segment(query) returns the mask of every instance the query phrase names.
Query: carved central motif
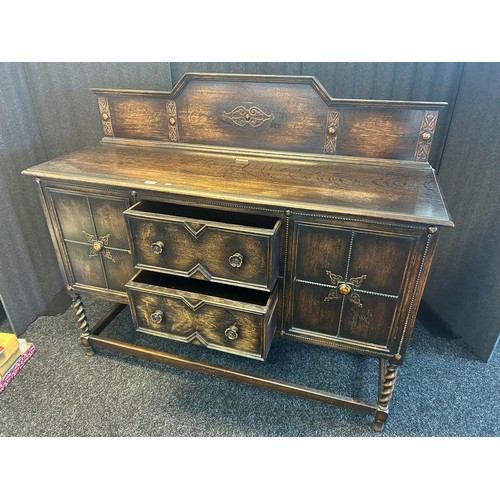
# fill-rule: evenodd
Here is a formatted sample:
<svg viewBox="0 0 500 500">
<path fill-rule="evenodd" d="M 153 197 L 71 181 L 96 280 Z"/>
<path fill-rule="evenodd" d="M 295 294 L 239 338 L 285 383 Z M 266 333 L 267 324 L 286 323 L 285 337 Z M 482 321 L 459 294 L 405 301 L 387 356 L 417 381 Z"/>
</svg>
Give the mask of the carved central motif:
<svg viewBox="0 0 500 500">
<path fill-rule="evenodd" d="M 230 112 L 223 111 L 222 118 L 231 121 L 238 126 L 243 127 L 249 124 L 251 127 L 256 128 L 260 126 L 267 121 L 273 121 L 274 117 L 273 114 L 267 114 L 255 105 L 249 108 L 242 106 L 238 106 Z"/>
<path fill-rule="evenodd" d="M 363 307 L 361 303 L 359 294 L 352 291 L 356 288 L 359 288 L 364 280 L 367 278 L 367 275 L 363 275 L 359 277 L 349 278 L 349 280 L 344 280 L 342 276 L 335 274 L 328 270 L 325 271 L 330 279 L 333 288 L 329 292 L 329 293 L 324 299 L 325 302 L 335 299 L 339 299 L 343 296 L 348 296 L 350 301 L 361 308 Z"/>
<path fill-rule="evenodd" d="M 112 255 L 110 251 L 106 247 L 109 243 L 109 237 L 112 235 L 109 233 L 99 237 L 97 237 L 86 232 L 87 231 L 82 231 L 87 241 L 92 244 L 92 248 L 89 257 L 94 257 L 101 253 L 105 257 L 114 262 L 116 262 Z"/>
</svg>

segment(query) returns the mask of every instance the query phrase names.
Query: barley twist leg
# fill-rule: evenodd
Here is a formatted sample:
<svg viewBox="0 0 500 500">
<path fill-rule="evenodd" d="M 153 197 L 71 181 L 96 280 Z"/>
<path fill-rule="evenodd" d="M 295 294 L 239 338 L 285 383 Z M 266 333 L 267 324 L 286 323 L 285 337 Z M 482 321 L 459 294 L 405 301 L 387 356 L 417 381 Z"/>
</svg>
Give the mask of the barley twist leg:
<svg viewBox="0 0 500 500">
<path fill-rule="evenodd" d="M 398 366 L 393 364 L 389 364 L 381 381 L 381 386 L 379 392 L 379 397 L 373 425 L 373 430 L 379 432 L 383 430 L 388 414 L 389 403 L 391 399 L 393 392 L 397 376 Z M 381 361 L 381 367 L 383 362 L 385 367 L 385 361 Z"/>
<path fill-rule="evenodd" d="M 90 356 L 94 354 L 94 350 L 89 341 L 90 329 L 88 320 L 83 304 L 82 300 L 79 294 L 74 294 L 72 297 L 72 305 L 74 309 L 81 332 L 80 339 L 82 344 L 85 348 L 85 353 Z"/>
</svg>

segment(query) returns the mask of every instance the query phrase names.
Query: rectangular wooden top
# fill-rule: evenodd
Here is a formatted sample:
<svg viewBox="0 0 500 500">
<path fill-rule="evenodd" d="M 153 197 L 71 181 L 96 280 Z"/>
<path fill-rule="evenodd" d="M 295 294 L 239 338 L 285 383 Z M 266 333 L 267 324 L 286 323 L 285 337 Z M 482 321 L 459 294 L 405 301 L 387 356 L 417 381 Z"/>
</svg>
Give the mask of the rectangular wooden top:
<svg viewBox="0 0 500 500">
<path fill-rule="evenodd" d="M 47 179 L 129 188 L 143 193 L 150 191 L 262 206 L 267 205 L 295 210 L 308 210 L 354 216 L 372 217 L 446 226 L 453 226 L 439 189 L 433 169 L 426 164 L 415 162 L 346 157 L 322 157 L 292 154 L 254 152 L 247 150 L 184 147 L 180 145 L 162 144 L 141 145 L 112 142 L 115 138 L 80 151 L 66 155 L 25 170 L 25 174 Z"/>
</svg>

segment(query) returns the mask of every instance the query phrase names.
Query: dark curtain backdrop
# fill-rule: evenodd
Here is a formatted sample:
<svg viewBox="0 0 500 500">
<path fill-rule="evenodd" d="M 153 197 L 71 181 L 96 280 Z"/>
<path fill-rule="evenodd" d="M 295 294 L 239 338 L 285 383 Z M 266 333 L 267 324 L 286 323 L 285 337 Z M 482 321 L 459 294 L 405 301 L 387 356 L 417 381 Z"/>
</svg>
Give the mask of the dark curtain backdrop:
<svg viewBox="0 0 500 500">
<path fill-rule="evenodd" d="M 439 172 L 440 182 L 457 227 L 443 231 L 424 298 L 428 308 L 458 336 L 462 337 L 482 359 L 488 360 L 498 338 L 499 280 L 498 231 L 494 222 L 498 220 L 499 151 L 498 134 L 500 64 L 444 63 L 335 63 L 315 62 L 257 63 L 174 62 L 170 63 L 5 63 L 0 65 L 0 187 L 1 230 L 0 247 L 0 295 L 15 331 L 20 333 L 60 295 L 62 284 L 34 187 L 30 181 L 19 175 L 21 169 L 99 141 L 102 136 L 95 96 L 87 89 L 94 87 L 169 90 L 187 72 L 246 73 L 304 75 L 315 75 L 333 97 L 343 98 L 447 101 L 450 106 L 441 114 L 430 162 Z"/>
</svg>

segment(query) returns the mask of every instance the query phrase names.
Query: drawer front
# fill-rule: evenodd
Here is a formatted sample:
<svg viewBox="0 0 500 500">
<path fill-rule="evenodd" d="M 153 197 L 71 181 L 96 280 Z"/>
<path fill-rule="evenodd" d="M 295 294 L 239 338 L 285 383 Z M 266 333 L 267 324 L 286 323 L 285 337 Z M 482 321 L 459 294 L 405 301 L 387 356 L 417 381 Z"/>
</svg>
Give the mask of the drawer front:
<svg viewBox="0 0 500 500">
<path fill-rule="evenodd" d="M 345 346 L 364 347 L 369 350 L 390 353 L 397 345 L 397 322 L 408 276 L 417 263 L 416 249 L 420 236 L 378 231 L 365 231 L 359 228 L 334 228 L 318 224 L 309 224 L 300 222 L 295 225 L 291 304 L 293 309 L 290 330 L 297 332 L 340 343 Z"/>
<path fill-rule="evenodd" d="M 189 342 L 205 346 L 209 348 L 261 360 L 266 359 L 276 327 L 276 320 L 278 292 L 277 287 L 273 294 L 258 292 L 264 296 L 259 304 L 209 295 L 189 290 L 179 289 L 183 285 L 189 287 L 189 280 L 183 279 L 180 284 L 167 278 L 165 283 L 160 283 L 162 279 L 147 271 L 142 271 L 127 284 L 133 319 L 138 331 L 188 343 Z M 148 275 L 150 279 L 144 279 L 144 275 Z"/>
<path fill-rule="evenodd" d="M 125 212 L 132 242 L 134 263 L 137 268 L 153 270 L 186 277 L 270 291 L 274 286 L 278 275 L 279 255 L 280 221 L 275 219 L 267 221 L 268 227 L 264 228 L 234 224 L 224 222 L 190 218 L 166 213 L 152 213 L 147 209 L 158 209 L 158 206 L 141 202 Z M 200 211 L 201 216 L 209 217 L 218 215 L 216 211 Z"/>
<path fill-rule="evenodd" d="M 110 295 L 119 295 L 121 300 L 126 299 L 125 285 L 135 272 L 133 266 L 123 211 L 129 207 L 129 197 L 120 194 L 100 193 L 71 190 L 57 187 L 46 187 L 44 191 L 58 249 L 69 285 L 81 290 L 95 291 Z"/>
</svg>

